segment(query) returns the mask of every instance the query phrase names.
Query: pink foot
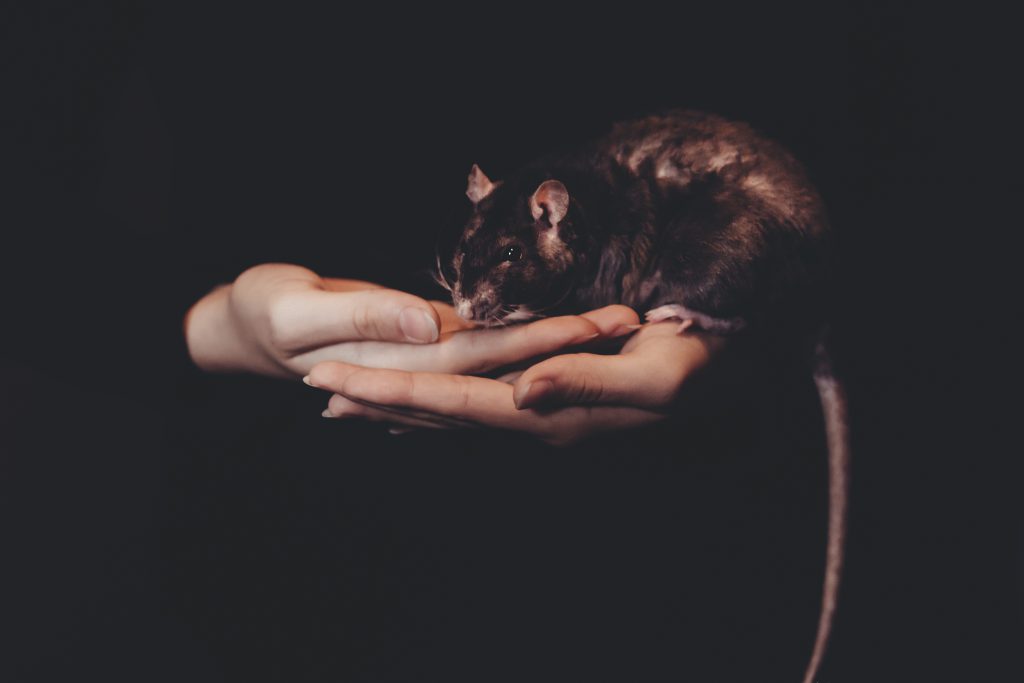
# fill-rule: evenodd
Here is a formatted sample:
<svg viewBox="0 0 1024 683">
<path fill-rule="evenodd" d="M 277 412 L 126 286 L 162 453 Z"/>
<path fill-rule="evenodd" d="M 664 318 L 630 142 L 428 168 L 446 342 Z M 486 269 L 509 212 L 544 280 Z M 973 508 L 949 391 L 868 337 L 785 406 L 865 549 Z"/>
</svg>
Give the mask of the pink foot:
<svg viewBox="0 0 1024 683">
<path fill-rule="evenodd" d="M 648 322 L 659 322 L 672 319 L 678 319 L 682 321 L 676 333 L 681 334 L 695 323 L 692 312 L 680 305 L 664 305 L 646 312 L 645 317 Z"/>
<path fill-rule="evenodd" d="M 653 309 L 644 314 L 647 322 L 658 322 L 673 319 L 681 320 L 677 333 L 681 334 L 691 327 L 696 326 L 706 331 L 714 333 L 728 333 L 737 331 L 745 326 L 744 321 L 738 318 L 730 319 L 718 319 L 689 309 L 684 306 L 676 304 L 668 304 Z"/>
</svg>

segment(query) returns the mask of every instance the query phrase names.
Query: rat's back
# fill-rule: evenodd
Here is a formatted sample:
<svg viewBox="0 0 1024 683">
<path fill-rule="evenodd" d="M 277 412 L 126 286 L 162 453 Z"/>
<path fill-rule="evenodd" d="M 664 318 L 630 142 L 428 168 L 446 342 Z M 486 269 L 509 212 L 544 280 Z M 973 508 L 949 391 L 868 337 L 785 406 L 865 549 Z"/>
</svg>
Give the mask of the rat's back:
<svg viewBox="0 0 1024 683">
<path fill-rule="evenodd" d="M 688 188 L 695 180 L 715 178 L 746 196 L 789 226 L 809 235 L 816 235 L 825 230 L 826 223 L 821 201 L 801 166 L 785 148 L 757 133 L 748 124 L 729 120 L 713 114 L 690 110 L 671 110 L 667 112 L 616 124 L 599 145 L 615 163 L 652 182 L 665 191 Z"/>
</svg>

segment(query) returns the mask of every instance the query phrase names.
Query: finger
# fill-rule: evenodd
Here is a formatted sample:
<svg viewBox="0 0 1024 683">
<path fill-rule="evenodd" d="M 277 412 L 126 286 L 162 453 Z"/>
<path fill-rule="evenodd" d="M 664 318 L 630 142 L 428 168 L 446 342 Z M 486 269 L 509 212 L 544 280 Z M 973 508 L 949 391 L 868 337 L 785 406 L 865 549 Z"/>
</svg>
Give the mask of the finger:
<svg viewBox="0 0 1024 683">
<path fill-rule="evenodd" d="M 434 369 L 441 372 L 461 374 L 476 374 L 551 353 L 558 350 L 590 341 L 600 336 L 601 331 L 593 322 L 581 316 L 562 316 L 514 326 L 476 329 L 458 333 L 446 340 L 441 351 L 441 364 Z"/>
<path fill-rule="evenodd" d="M 477 374 L 547 354 L 597 338 L 602 333 L 595 323 L 583 316 L 565 316 L 545 319 L 524 325 L 493 328 L 478 328 L 447 333 L 436 344 L 411 344 L 375 341 L 345 342 L 333 344 L 294 354 L 290 359 L 291 365 L 304 373 L 320 362 L 337 361 L 368 367 L 462 374 Z M 614 319 L 607 315 L 601 322 L 606 327 L 614 326 Z"/>
<path fill-rule="evenodd" d="M 475 423 L 453 417 L 445 416 L 428 411 L 378 404 L 363 400 L 355 400 L 336 394 L 331 399 L 337 401 L 337 405 L 355 412 L 359 412 L 359 405 L 363 412 L 371 411 L 388 413 L 393 418 L 398 417 L 433 422 L 437 424 L 453 428 L 477 427 Z M 329 402 L 328 410 L 334 410 Z"/>
<path fill-rule="evenodd" d="M 457 315 L 452 305 L 448 303 L 434 300 L 429 302 L 439 315 L 441 326 L 441 333 L 443 334 L 459 330 L 472 329 L 478 326 L 477 325 L 464 319 Z"/>
<path fill-rule="evenodd" d="M 369 404 L 356 404 L 362 407 L 357 416 L 378 421 L 393 421 L 407 426 L 440 429 L 485 427 L 527 433 L 553 445 L 568 446 L 603 433 L 647 426 L 665 419 L 665 414 L 639 408 L 602 406 L 593 407 L 573 406 L 548 413 L 541 413 L 529 410 L 511 412 L 498 418 L 492 415 L 487 418 L 490 422 L 480 423 L 458 420 L 421 412 L 411 413 Z"/>
<path fill-rule="evenodd" d="M 376 340 L 413 343 L 431 343 L 439 338 L 440 318 L 432 306 L 423 299 L 407 293 L 388 289 L 338 292 L 315 290 L 286 294 L 273 303 L 270 308 L 270 325 L 275 344 L 283 350 L 298 351 L 346 341 L 363 340 Z"/>
<path fill-rule="evenodd" d="M 293 355 L 289 360 L 294 367 L 307 371 L 317 364 L 326 361 L 337 361 L 373 368 L 390 368 L 411 371 L 475 374 L 546 354 L 596 338 L 600 333 L 593 323 L 581 317 L 570 316 L 543 320 L 527 325 L 499 328 L 480 328 L 443 335 L 440 341 L 434 344 L 411 344 L 375 341 L 345 342 L 325 346 Z"/>
<path fill-rule="evenodd" d="M 626 306 L 616 304 L 593 310 L 580 315 L 595 324 L 603 337 L 616 337 L 631 333 L 641 326 L 637 313 L 632 309 Z"/>
<path fill-rule="evenodd" d="M 517 410 L 512 401 L 510 386 L 490 379 L 430 373 L 412 373 L 390 370 L 366 369 L 339 363 L 325 363 L 315 367 L 309 377 L 310 385 L 337 390 L 351 403 L 339 404 L 356 414 L 411 423 L 417 421 L 450 424 L 453 419 L 461 426 L 466 423 L 533 434 L 547 442 L 560 445 L 573 443 L 589 435 L 605 431 L 643 426 L 665 418 L 658 412 L 634 407 L 574 406 L 547 413 L 529 409 Z"/>
<path fill-rule="evenodd" d="M 398 424 L 410 427 L 438 429 L 448 429 L 464 426 L 440 419 L 432 418 L 428 416 L 415 415 L 400 411 L 359 403 L 336 394 L 331 397 L 326 408 L 323 412 L 323 417 L 334 418 L 359 418 L 371 421 Z"/>
<path fill-rule="evenodd" d="M 366 290 L 373 289 L 386 289 L 383 285 L 367 281 L 351 279 L 324 277 L 321 281 L 325 289 L 337 292 Z"/>
<path fill-rule="evenodd" d="M 550 358 L 526 370 L 514 384 L 514 399 L 519 409 L 548 405 L 584 404 L 630 405 L 654 408 L 666 406 L 673 400 L 685 379 L 709 360 L 709 349 L 700 339 L 672 334 L 650 338 L 632 352 L 613 356 L 601 356 L 590 354 L 568 354 Z"/>
<path fill-rule="evenodd" d="M 481 423 L 459 420 L 420 411 L 411 412 L 377 405 L 360 403 L 361 411 L 360 416 L 369 416 L 378 421 L 396 420 L 411 426 L 431 426 L 435 428 L 474 428 L 485 427 L 527 433 L 553 445 L 566 446 L 606 432 L 647 426 L 665 419 L 666 415 L 655 411 L 626 406 L 621 407 L 601 406 L 573 406 L 549 412 L 505 410 L 503 414 L 480 415 Z"/>
<path fill-rule="evenodd" d="M 515 371 L 509 372 L 495 378 L 498 381 L 508 384 L 514 383 L 517 378 L 523 374 L 523 370 L 517 370 Z"/>
<path fill-rule="evenodd" d="M 419 411 L 439 417 L 511 429 L 523 429 L 524 415 L 515 409 L 512 399 L 512 386 L 495 380 L 459 375 L 364 368 L 343 363 L 329 362 L 314 366 L 308 377 L 308 383 L 313 386 L 330 390 L 356 402 L 373 404 L 377 407 L 407 411 Z"/>
</svg>

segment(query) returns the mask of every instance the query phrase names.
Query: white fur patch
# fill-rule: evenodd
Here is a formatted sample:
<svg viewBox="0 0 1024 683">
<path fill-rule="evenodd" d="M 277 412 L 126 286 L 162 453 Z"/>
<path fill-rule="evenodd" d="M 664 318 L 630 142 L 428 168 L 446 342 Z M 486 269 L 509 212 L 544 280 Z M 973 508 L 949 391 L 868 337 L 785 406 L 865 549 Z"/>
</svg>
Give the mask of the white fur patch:
<svg viewBox="0 0 1024 683">
<path fill-rule="evenodd" d="M 563 257 L 567 247 L 564 242 L 560 239 L 555 228 L 549 228 L 541 233 L 538 243 L 538 249 L 543 257 L 549 262 L 558 260 Z"/>
</svg>

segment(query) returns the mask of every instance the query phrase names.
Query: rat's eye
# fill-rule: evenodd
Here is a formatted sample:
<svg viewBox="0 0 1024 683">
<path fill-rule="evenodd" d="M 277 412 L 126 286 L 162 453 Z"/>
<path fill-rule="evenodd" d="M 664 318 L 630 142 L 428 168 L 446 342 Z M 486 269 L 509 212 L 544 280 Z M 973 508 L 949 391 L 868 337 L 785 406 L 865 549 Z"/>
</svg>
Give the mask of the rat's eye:
<svg viewBox="0 0 1024 683">
<path fill-rule="evenodd" d="M 512 262 L 520 260 L 522 257 L 522 251 L 520 247 L 516 245 L 511 245 L 503 253 L 503 261 Z"/>
</svg>

